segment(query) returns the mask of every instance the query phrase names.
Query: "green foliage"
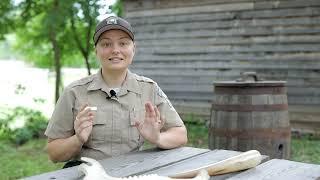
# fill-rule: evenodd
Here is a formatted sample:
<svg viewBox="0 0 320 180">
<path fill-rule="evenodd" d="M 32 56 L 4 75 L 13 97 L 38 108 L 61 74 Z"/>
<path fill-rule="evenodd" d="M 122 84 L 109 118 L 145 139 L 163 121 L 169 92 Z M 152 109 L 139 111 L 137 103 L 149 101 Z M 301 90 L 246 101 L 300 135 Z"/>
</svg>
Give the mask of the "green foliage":
<svg viewBox="0 0 320 180">
<path fill-rule="evenodd" d="M 291 160 L 296 161 L 310 163 L 320 164 L 320 137 L 318 136 L 306 135 L 302 135 L 304 136 L 294 137 L 292 138 L 291 145 Z"/>
<path fill-rule="evenodd" d="M 8 109 L 7 112 L 3 113 L 0 119 L 0 139 L 4 139 L 9 140 L 14 143 L 18 145 L 24 144 L 25 143 L 33 138 L 38 138 L 42 136 L 43 132 L 46 128 L 48 120 L 47 119 L 40 111 L 27 108 L 23 107 L 17 107 L 13 109 Z M 17 120 L 24 121 L 24 126 L 18 128 L 10 127 L 14 124 L 17 123 Z"/>
<path fill-rule="evenodd" d="M 44 68 L 49 68 L 54 70 L 56 76 L 55 99 L 57 102 L 61 86 L 61 69 L 63 66 L 73 64 L 86 66 L 89 71 L 92 65 L 96 65 L 95 61 L 90 58 L 93 51 L 92 37 L 96 23 L 96 18 L 99 14 L 98 12 L 102 5 L 99 5 L 98 0 L 66 0 L 62 1 L 56 0 L 45 0 L 41 1 L 29 0 L 24 0 L 18 5 L 17 16 L 17 26 L 15 30 L 17 37 L 17 43 L 15 47 L 25 56 L 27 61 L 36 66 Z"/>
<path fill-rule="evenodd" d="M 62 1 L 48 0 L 39 1 L 33 0 L 22 0 L 17 2 L 10 0 L 2 0 L 0 3 L 0 40 L 8 33 L 16 33 L 16 38 L 14 48 L 17 52 L 23 54 L 25 60 L 31 64 L 43 68 L 48 68 L 53 69 L 54 66 L 52 45 L 50 41 L 50 32 L 56 32 L 57 41 L 61 49 L 61 65 L 72 67 L 85 67 L 84 59 L 87 55 L 90 67 L 98 67 L 99 65 L 95 58 L 93 47 L 92 38 L 97 21 L 97 17 L 101 14 L 98 12 L 106 6 L 98 0 L 66 0 Z M 112 8 L 110 12 L 114 12 L 120 16 L 123 14 L 122 1 L 118 0 Z"/>
<path fill-rule="evenodd" d="M 193 147 L 204 148 L 208 148 L 208 142 L 207 144 L 208 138 L 208 126 L 205 122 L 205 120 L 198 116 L 193 114 L 188 114 L 183 117 L 183 120 L 187 129 L 188 135 L 188 145 Z"/>
<path fill-rule="evenodd" d="M 201 124 L 205 123 L 205 120 L 197 115 L 193 114 L 186 114 L 188 115 L 184 115 L 182 118 L 184 122 L 197 124 Z"/>
<path fill-rule="evenodd" d="M 12 119 L 9 118 L 10 114 L 8 112 L 4 111 L 2 112 L 0 112 L 0 139 L 4 139 L 8 138 L 8 137 L 11 132 L 10 128 L 9 127 L 10 122 L 12 122 Z"/>
<path fill-rule="evenodd" d="M 61 66 L 81 67 L 85 67 L 84 58 L 84 54 L 88 53 L 90 67 L 97 67 L 97 63 L 94 55 L 92 38 L 97 20 L 96 18 L 99 14 L 99 9 L 104 6 L 99 4 L 97 0 L 66 0 L 61 3 L 58 1 L 58 5 L 55 9 L 52 1 L 46 0 L 48 1 L 23 1 L 18 5 L 21 12 L 20 27 L 16 28 L 17 40 L 15 47 L 21 53 L 25 56 L 26 61 L 38 67 L 45 68 L 54 68 L 52 42 L 50 41 L 51 31 L 56 33 L 57 42 L 60 48 L 61 62 Z"/>
<path fill-rule="evenodd" d="M 198 122 L 200 123 L 192 122 L 186 122 L 185 125 L 187 129 L 188 135 L 188 145 L 193 147 L 202 148 L 208 148 L 208 128 L 206 124 L 204 123 Z"/>
<path fill-rule="evenodd" d="M 123 3 L 122 0 L 117 0 L 115 3 L 115 4 L 110 7 L 111 11 L 117 15 L 117 16 L 122 17 L 123 17 L 124 13 L 123 7 Z"/>
<path fill-rule="evenodd" d="M 31 131 L 32 130 L 30 130 L 26 128 L 19 128 L 15 130 L 14 130 L 12 134 L 11 135 L 10 140 L 15 142 L 15 144 L 20 145 L 21 145 L 27 142 L 27 141 L 32 139 L 33 135 Z"/>
<path fill-rule="evenodd" d="M 17 52 L 13 50 L 13 42 L 15 41 L 14 36 L 15 38 L 14 34 L 10 35 L 6 35 L 4 40 L 2 42 L 0 39 L 0 59 L 3 60 L 10 60 L 21 59 L 21 57 Z"/>
<path fill-rule="evenodd" d="M 50 68 L 54 66 L 52 45 L 50 39 L 50 29 L 56 29 L 58 32 L 57 37 L 59 41 L 64 41 L 69 42 L 63 46 L 62 55 L 66 55 L 73 54 L 75 50 L 70 45 L 72 42 L 71 38 L 66 35 L 63 30 L 66 26 L 62 19 L 54 16 L 58 14 L 51 11 L 47 12 L 43 11 L 38 12 L 38 14 L 34 15 L 31 10 L 30 15 L 25 15 L 31 18 L 21 28 L 17 28 L 16 33 L 17 37 L 15 47 L 21 53 L 25 56 L 25 60 L 29 63 L 38 67 L 45 68 Z M 58 24 L 63 25 L 59 28 L 53 25 L 53 24 L 58 25 Z M 64 49 L 70 50 L 70 53 L 65 53 Z M 60 12 L 62 16 L 66 12 L 61 12 Z M 49 9 L 49 3 L 46 8 Z M 40 8 L 39 6 L 35 8 Z"/>
<path fill-rule="evenodd" d="M 0 3 L 0 25 L 1 23 L 0 30 L 0 40 L 2 40 L 6 37 L 3 36 L 8 33 L 13 29 L 14 23 L 15 22 L 12 16 L 13 16 L 13 11 L 14 7 L 12 1 L 10 0 L 1 0 Z"/>
<path fill-rule="evenodd" d="M 61 169 L 64 163 L 59 163 L 55 164 L 48 160 L 48 156 L 46 152 L 45 153 L 45 148 L 47 140 L 45 139 L 35 139 L 37 140 L 32 140 L 19 147 L 16 146 L 7 141 L 0 141 L 0 154 L 1 152 L 0 161 L 0 179 L 6 180 L 7 179 L 17 179 L 56 170 Z"/>
</svg>

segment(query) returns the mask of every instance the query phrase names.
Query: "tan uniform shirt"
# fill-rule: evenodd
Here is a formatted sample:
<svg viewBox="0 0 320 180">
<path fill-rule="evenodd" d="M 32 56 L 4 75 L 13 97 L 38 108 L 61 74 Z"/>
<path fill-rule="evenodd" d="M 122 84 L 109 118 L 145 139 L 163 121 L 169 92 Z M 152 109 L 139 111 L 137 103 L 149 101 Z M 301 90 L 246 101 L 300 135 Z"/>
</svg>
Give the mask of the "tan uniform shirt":
<svg viewBox="0 0 320 180">
<path fill-rule="evenodd" d="M 139 150 L 143 144 L 144 141 L 134 124 L 135 119 L 139 119 L 143 120 L 145 111 L 145 102 L 150 101 L 159 108 L 161 116 L 165 118 L 165 123 L 162 131 L 172 127 L 184 126 L 181 119 L 164 93 L 154 81 L 148 78 L 134 74 L 128 71 L 125 81 L 117 94 L 117 97 L 111 97 L 109 89 L 103 80 L 100 69 L 98 73 L 74 82 L 66 87 L 58 101 L 45 133 L 45 135 L 52 139 L 62 138 L 66 138 L 75 134 L 74 129 L 74 120 L 79 111 L 81 106 L 87 103 L 91 106 L 97 107 L 96 115 L 93 124 L 93 129 L 88 140 L 83 146 L 79 156 L 84 156 L 97 159 L 101 159 L 126 153 Z"/>
</svg>

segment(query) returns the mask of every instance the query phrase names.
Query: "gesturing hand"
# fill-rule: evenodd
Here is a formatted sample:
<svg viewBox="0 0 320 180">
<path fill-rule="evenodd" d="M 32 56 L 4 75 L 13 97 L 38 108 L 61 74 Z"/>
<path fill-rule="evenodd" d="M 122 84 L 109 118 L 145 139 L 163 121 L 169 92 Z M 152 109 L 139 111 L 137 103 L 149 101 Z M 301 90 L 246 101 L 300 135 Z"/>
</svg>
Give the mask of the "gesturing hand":
<svg viewBox="0 0 320 180">
<path fill-rule="evenodd" d="M 163 126 L 164 122 L 164 120 L 160 117 L 160 113 L 157 107 L 152 105 L 152 103 L 151 102 L 147 102 L 145 105 L 146 113 L 143 121 L 136 121 L 135 124 L 139 132 L 143 138 L 154 144 L 157 144 L 159 140 L 160 136 L 160 131 Z"/>
<path fill-rule="evenodd" d="M 91 108 L 85 108 L 89 106 L 86 103 L 83 107 L 82 105 L 80 112 L 78 113 L 74 122 L 74 129 L 77 137 L 82 144 L 86 142 L 87 141 L 89 136 L 91 133 L 93 125 L 94 113 L 89 109 Z"/>
</svg>

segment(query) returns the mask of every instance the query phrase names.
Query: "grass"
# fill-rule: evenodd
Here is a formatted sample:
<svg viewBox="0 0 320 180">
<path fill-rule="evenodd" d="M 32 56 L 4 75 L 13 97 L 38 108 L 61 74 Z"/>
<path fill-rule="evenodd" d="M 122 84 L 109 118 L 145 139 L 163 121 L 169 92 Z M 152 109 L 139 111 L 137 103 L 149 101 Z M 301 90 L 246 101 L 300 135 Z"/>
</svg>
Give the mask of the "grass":
<svg viewBox="0 0 320 180">
<path fill-rule="evenodd" d="M 1 152 L 0 161 L 0 179 L 5 180 L 18 179 L 18 178 L 30 176 L 59 169 L 62 167 L 62 164 L 54 164 L 48 160 L 48 157 L 44 149 L 46 143 L 46 139 L 38 139 L 36 140 L 32 140 L 22 146 L 17 147 L 5 141 L 0 141 L 0 154 Z"/>
<path fill-rule="evenodd" d="M 320 164 L 320 137 L 316 137 L 305 135 L 307 136 L 297 137 L 293 137 L 291 143 L 291 160 L 301 162 L 312 163 L 316 164 Z"/>
<path fill-rule="evenodd" d="M 17 179 L 20 178 L 39 174 L 59 169 L 61 169 L 63 165 L 62 163 L 55 164 L 49 161 L 46 153 L 44 149 L 46 143 L 46 139 L 37 139 L 29 142 L 21 146 L 17 147 L 7 142 L 0 141 L 0 179 L 3 180 Z M 309 163 L 320 164 L 320 137 L 303 136 L 301 137 L 293 137 L 291 144 L 291 160 L 296 161 Z M 208 148 L 207 140 L 208 138 L 208 130 L 205 125 L 199 123 L 193 124 L 195 123 L 190 124 L 186 124 L 188 131 L 188 140 L 189 138 L 188 146 L 203 148 Z M 144 147 L 149 147 L 152 145 L 148 144 Z"/>
</svg>

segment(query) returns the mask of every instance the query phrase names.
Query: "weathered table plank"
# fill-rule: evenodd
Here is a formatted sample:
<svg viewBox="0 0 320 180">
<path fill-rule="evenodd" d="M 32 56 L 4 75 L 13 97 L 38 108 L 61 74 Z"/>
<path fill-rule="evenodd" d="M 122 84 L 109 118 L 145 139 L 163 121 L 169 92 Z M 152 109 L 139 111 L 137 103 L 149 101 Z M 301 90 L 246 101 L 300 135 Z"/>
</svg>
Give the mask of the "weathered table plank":
<svg viewBox="0 0 320 180">
<path fill-rule="evenodd" d="M 273 159 L 271 160 L 266 162 L 254 168 L 247 171 L 243 172 L 228 179 L 229 180 L 254 180 L 258 179 L 263 180 L 271 179 L 294 180 L 316 180 L 320 179 L 320 165 L 297 162 L 279 159 Z"/>
<path fill-rule="evenodd" d="M 201 149 L 189 147 L 180 148 L 169 150 L 163 150 L 155 149 L 132 153 L 127 154 L 116 157 L 110 158 L 100 161 L 100 162 L 106 170 L 106 172 L 112 176 L 120 177 L 143 174 L 150 174 L 155 173 L 164 176 L 172 175 L 176 173 L 196 168 L 217 162 L 236 155 L 240 154 L 241 152 L 226 150 L 215 150 Z M 212 176 L 210 179 L 220 180 L 225 179 L 288 179 L 292 180 L 297 179 L 320 179 L 320 165 L 303 163 L 285 160 L 275 159 L 268 161 L 268 156 L 263 156 L 263 163 L 256 167 L 245 171 L 238 172 L 217 176 Z M 73 167 L 26 178 L 27 179 L 36 180 L 69 179 L 73 180 L 80 179 L 84 176 L 78 171 L 78 167 Z"/>
<path fill-rule="evenodd" d="M 164 166 L 190 158 L 204 153 L 210 151 L 209 149 L 201 149 L 189 147 L 182 147 L 177 149 L 165 150 L 161 150 L 157 149 L 149 150 L 127 154 L 115 157 L 104 159 L 106 160 L 99 161 L 103 166 L 108 174 L 116 177 L 120 177 L 144 173 Z M 49 180 L 56 179 L 54 180 L 76 179 L 80 179 L 84 176 L 78 171 L 77 167 L 73 167 L 52 172 L 46 173 L 39 175 L 26 178 L 26 179 L 31 180 Z"/>
<path fill-rule="evenodd" d="M 197 156 L 210 151 L 209 149 L 201 149 L 189 147 L 183 147 L 183 148 L 161 151 L 152 150 L 140 152 L 132 153 L 134 154 L 125 155 L 108 159 L 101 161 L 101 163 L 106 170 L 107 173 L 113 176 L 118 177 L 122 177 L 126 176 L 143 174 L 154 169 L 156 169 L 187 159 Z"/>
<path fill-rule="evenodd" d="M 74 167 L 63 169 L 56 171 L 51 172 L 38 175 L 25 178 L 22 179 L 31 180 L 60 180 L 64 179 L 73 180 L 77 180 L 84 176 L 81 174 L 80 173 L 77 168 L 79 167 L 77 166 Z"/>
<path fill-rule="evenodd" d="M 194 169 L 214 163 L 238 155 L 243 152 L 241 152 L 228 150 L 214 150 L 207 152 L 179 162 L 160 168 L 156 170 L 150 171 L 144 174 L 156 174 L 164 176 L 168 176 L 173 175 L 177 173 L 189 170 Z M 237 173 L 228 173 L 228 174 L 211 177 L 211 179 L 216 179 L 220 180 L 221 179 L 225 179 L 239 173 L 240 172 L 235 172 Z M 266 162 L 270 158 L 267 156 L 263 156 L 263 158 L 262 162 Z"/>
<path fill-rule="evenodd" d="M 236 151 L 222 150 L 213 150 L 202 154 L 170 165 L 157 169 L 156 170 L 147 172 L 146 174 L 156 174 L 164 176 L 168 176 L 176 174 L 180 172 L 181 172 L 197 168 L 217 162 L 236 155 L 240 154 L 241 153 Z"/>
</svg>

